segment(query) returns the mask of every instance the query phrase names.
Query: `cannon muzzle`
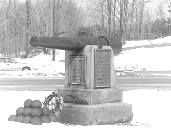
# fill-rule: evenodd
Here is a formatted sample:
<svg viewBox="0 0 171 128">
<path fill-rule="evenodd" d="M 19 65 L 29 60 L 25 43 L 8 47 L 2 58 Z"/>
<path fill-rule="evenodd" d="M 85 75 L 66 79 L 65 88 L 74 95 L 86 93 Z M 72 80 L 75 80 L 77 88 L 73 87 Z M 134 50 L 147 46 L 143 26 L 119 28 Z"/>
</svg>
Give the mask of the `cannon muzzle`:
<svg viewBox="0 0 171 128">
<path fill-rule="evenodd" d="M 99 45 L 101 48 L 101 45 L 110 45 L 113 49 L 115 54 L 117 54 L 121 52 L 122 46 L 121 41 L 119 41 L 119 39 L 114 38 L 108 39 L 102 36 L 96 37 L 38 37 L 34 36 L 30 39 L 30 43 L 32 47 L 38 47 L 49 48 L 65 50 L 71 50 L 69 51 L 79 50 L 86 46 L 87 45 Z"/>
</svg>

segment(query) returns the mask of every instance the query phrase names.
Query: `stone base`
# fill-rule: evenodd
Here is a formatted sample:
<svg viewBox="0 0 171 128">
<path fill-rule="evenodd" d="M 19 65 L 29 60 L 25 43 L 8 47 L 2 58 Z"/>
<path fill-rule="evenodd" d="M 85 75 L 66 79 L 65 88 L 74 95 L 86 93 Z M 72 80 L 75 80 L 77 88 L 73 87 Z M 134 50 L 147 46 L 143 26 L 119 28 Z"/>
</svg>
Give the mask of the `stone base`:
<svg viewBox="0 0 171 128">
<path fill-rule="evenodd" d="M 109 103 L 118 102 L 122 102 L 122 96 L 123 92 L 121 90 L 112 88 L 104 89 L 71 89 L 63 88 L 65 89 L 60 89 L 59 92 L 62 96 L 63 98 L 65 103 L 69 103 L 82 104 L 96 104 Z"/>
<path fill-rule="evenodd" d="M 68 103 L 65 103 L 63 107 L 62 111 L 60 115 L 60 120 L 62 123 L 66 123 L 80 125 L 91 125 L 104 124 L 108 124 L 123 123 L 131 121 L 133 117 L 132 109 L 132 105 L 124 103 L 107 103 L 95 105 L 80 105 Z"/>
</svg>

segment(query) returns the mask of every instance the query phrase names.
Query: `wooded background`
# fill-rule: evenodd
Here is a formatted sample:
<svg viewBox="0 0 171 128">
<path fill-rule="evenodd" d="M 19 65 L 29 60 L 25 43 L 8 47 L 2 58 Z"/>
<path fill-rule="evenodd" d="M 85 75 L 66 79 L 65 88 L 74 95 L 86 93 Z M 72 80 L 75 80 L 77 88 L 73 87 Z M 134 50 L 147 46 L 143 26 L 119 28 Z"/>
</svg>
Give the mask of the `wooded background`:
<svg viewBox="0 0 171 128">
<path fill-rule="evenodd" d="M 21 1 L 13 0 L 1 0 L 0 3 L 0 54 L 3 56 L 10 56 L 17 57 L 24 53 L 24 57 L 28 57 L 33 50 L 29 44 L 30 38 L 35 35 L 38 36 L 95 36 L 103 35 L 109 37 L 115 36 L 121 39 L 123 44 L 125 40 L 131 40 L 152 39 L 171 35 L 171 0 L 164 0 L 153 2 L 156 0 L 25 0 Z M 52 50 L 51 54 L 55 54 L 55 50 Z M 55 58 L 53 55 L 53 61 Z"/>
</svg>

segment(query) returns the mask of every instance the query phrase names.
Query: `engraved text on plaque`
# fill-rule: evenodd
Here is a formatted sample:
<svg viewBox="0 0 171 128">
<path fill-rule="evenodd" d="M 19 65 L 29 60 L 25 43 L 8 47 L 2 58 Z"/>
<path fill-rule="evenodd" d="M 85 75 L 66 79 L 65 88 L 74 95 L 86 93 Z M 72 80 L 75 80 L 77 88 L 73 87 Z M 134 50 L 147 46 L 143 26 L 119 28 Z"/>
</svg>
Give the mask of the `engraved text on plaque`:
<svg viewBox="0 0 171 128">
<path fill-rule="evenodd" d="M 95 73 L 94 71 L 95 77 L 95 88 L 99 88 L 102 87 L 102 88 L 106 87 L 110 87 L 111 81 L 111 69 L 110 71 L 111 65 L 111 50 L 109 49 L 98 49 L 96 50 L 95 51 L 95 69 L 94 67 Z"/>
<path fill-rule="evenodd" d="M 69 84 L 76 85 L 85 85 L 85 73 L 86 57 L 84 56 L 70 56 L 70 60 L 69 75 Z"/>
</svg>

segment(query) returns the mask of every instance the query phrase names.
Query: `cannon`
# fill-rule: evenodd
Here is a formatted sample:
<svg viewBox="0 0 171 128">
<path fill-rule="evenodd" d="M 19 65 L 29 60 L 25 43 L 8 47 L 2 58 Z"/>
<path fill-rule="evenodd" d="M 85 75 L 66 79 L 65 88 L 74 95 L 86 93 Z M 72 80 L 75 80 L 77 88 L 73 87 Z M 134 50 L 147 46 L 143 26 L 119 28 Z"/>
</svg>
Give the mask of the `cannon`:
<svg viewBox="0 0 171 128">
<path fill-rule="evenodd" d="M 122 46 L 121 42 L 120 40 L 116 38 L 112 38 L 108 40 L 107 38 L 103 36 L 95 37 L 38 37 L 34 36 L 30 39 L 30 43 L 32 47 L 36 47 L 51 48 L 56 49 L 67 50 L 71 51 L 80 50 L 86 46 L 87 45 L 99 45 L 97 46 L 102 47 L 102 45 L 107 45 L 111 46 L 115 54 L 119 54 L 121 52 Z"/>
</svg>

